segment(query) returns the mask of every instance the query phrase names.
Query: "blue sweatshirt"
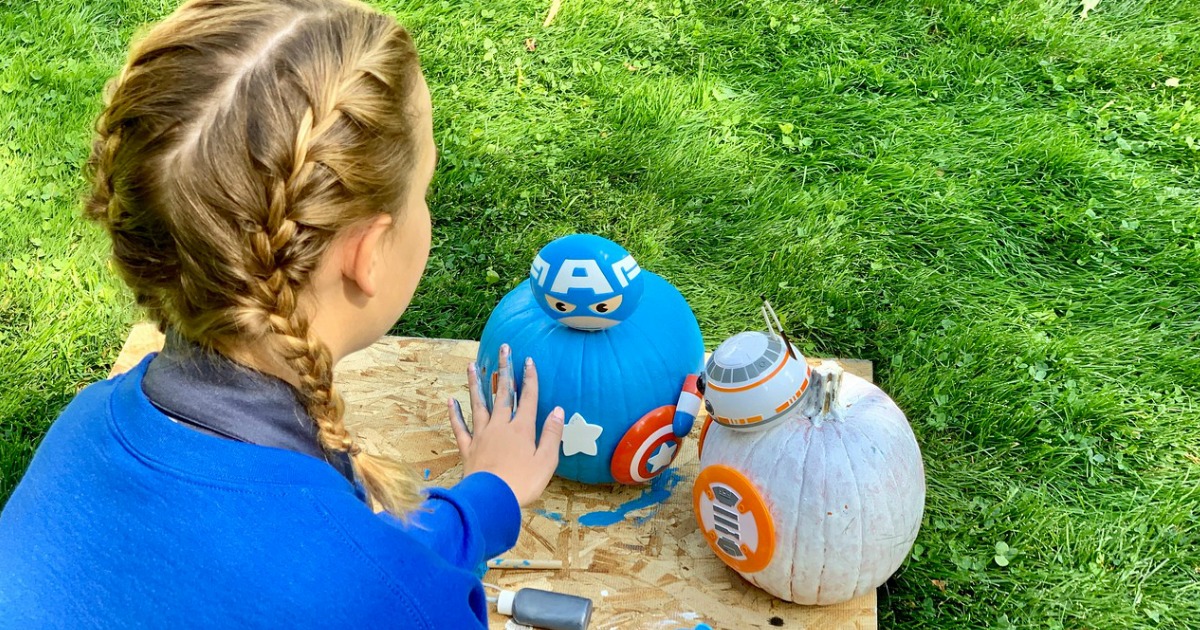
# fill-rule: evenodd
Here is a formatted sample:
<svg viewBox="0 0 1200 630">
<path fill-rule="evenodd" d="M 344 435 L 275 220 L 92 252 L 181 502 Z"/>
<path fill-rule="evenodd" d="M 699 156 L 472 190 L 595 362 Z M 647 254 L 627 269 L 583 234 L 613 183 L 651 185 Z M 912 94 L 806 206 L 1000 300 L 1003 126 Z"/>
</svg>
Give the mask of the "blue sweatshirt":
<svg viewBox="0 0 1200 630">
<path fill-rule="evenodd" d="M 405 523 L 389 515 L 373 513 L 361 499 L 361 491 L 328 462 L 313 454 L 230 439 L 180 423 L 151 403 L 142 386 L 150 358 L 128 373 L 85 388 L 50 427 L 27 472 L 0 515 L 0 627 L 319 627 L 486 628 L 486 600 L 474 570 L 484 559 L 504 553 L 515 544 L 520 524 L 520 508 L 508 485 L 490 473 L 474 473 L 450 490 L 431 489 L 425 506 Z"/>
</svg>

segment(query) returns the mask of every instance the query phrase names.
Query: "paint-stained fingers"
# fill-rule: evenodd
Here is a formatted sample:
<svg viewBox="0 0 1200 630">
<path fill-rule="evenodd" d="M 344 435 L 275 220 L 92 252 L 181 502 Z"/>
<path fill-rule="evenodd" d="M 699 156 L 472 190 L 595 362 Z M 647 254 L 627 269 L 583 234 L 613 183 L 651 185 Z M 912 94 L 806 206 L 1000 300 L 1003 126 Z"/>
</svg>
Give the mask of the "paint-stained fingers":
<svg viewBox="0 0 1200 630">
<path fill-rule="evenodd" d="M 540 460 L 552 469 L 557 466 L 563 436 L 564 418 L 564 410 L 560 407 L 555 407 L 548 416 L 544 424 L 534 457 Z"/>
<path fill-rule="evenodd" d="M 532 435 L 535 431 L 538 400 L 538 375 L 534 361 L 531 357 L 525 360 L 520 399 L 515 414 L 515 419 Z"/>
<path fill-rule="evenodd" d="M 518 402 L 518 396 L 515 387 L 516 379 L 515 381 L 514 369 L 511 365 L 511 358 L 510 361 L 510 366 L 508 372 L 509 378 L 508 395 L 512 405 L 511 412 L 515 417 L 516 409 Z"/>
<path fill-rule="evenodd" d="M 473 363 L 468 366 L 468 385 L 472 411 L 472 423 L 474 432 L 479 432 L 486 426 L 489 419 L 489 414 L 479 375 L 477 364 Z"/>
<path fill-rule="evenodd" d="M 447 399 L 451 424 L 457 445 L 461 455 L 465 458 L 467 456 L 472 439 L 472 435 L 467 427 L 460 403 L 454 398 Z"/>
<path fill-rule="evenodd" d="M 481 378 L 479 372 L 479 367 L 477 363 L 471 363 L 470 368 L 473 372 L 474 379 L 472 387 L 472 393 L 485 412 L 488 410 L 487 403 L 489 399 L 488 391 L 484 390 L 487 386 L 490 390 L 490 383 L 487 383 L 487 378 Z"/>
<path fill-rule="evenodd" d="M 508 421 L 512 419 L 513 406 L 516 402 L 514 399 L 513 372 L 511 364 L 511 348 L 506 344 L 502 344 L 499 353 L 498 382 L 491 417 Z"/>
</svg>

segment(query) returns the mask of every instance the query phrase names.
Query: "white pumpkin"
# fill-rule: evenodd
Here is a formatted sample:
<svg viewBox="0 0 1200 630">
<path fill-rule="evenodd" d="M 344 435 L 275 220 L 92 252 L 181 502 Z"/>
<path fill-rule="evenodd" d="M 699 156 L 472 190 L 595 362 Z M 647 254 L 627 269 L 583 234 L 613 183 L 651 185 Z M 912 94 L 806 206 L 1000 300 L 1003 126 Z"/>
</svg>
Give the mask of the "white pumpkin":
<svg viewBox="0 0 1200 630">
<path fill-rule="evenodd" d="M 905 560 L 918 533 L 924 508 L 925 480 L 919 447 L 904 414 L 882 390 L 862 378 L 846 373 L 834 362 L 813 366 L 813 382 L 794 415 L 761 432 L 740 431 L 712 422 L 702 439 L 701 471 L 694 490 L 695 514 L 714 552 L 750 582 L 780 598 L 809 606 L 841 603 L 867 593 L 884 583 Z"/>
</svg>

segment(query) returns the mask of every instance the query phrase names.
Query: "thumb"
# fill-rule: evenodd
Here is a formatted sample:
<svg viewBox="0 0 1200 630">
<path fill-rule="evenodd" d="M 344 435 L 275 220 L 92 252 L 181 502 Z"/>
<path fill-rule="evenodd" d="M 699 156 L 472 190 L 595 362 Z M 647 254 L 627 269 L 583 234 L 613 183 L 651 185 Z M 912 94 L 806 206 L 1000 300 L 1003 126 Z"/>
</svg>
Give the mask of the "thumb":
<svg viewBox="0 0 1200 630">
<path fill-rule="evenodd" d="M 449 409 L 450 421 L 458 449 L 463 457 L 467 455 L 472 439 L 472 435 L 466 426 L 462 411 L 461 406 L 456 399 L 450 398 L 447 402 Z"/>
<path fill-rule="evenodd" d="M 564 430 L 564 410 L 560 407 L 554 407 L 543 426 L 541 435 L 536 450 L 535 457 L 549 460 L 557 464 Z"/>
</svg>

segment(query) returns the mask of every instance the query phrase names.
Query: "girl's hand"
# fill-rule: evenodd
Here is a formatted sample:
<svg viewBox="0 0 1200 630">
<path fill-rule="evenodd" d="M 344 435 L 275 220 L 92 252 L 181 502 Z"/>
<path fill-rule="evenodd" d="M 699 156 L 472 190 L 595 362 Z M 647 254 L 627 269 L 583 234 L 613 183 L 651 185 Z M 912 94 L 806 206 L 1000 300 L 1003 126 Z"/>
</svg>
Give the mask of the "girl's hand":
<svg viewBox="0 0 1200 630">
<path fill-rule="evenodd" d="M 522 507 L 528 506 L 539 498 L 550 480 L 558 463 L 563 430 L 563 410 L 556 406 L 544 424 L 540 441 L 536 437 L 536 417 L 538 390 L 537 372 L 532 359 L 527 359 L 524 368 L 521 397 L 514 410 L 513 371 L 510 348 L 505 344 L 500 348 L 498 385 L 492 412 L 488 413 L 475 364 L 469 366 L 468 375 L 472 413 L 473 432 L 467 428 L 460 404 L 453 398 L 448 400 L 453 431 L 463 460 L 464 476 L 481 471 L 492 472 L 508 484 Z"/>
</svg>

